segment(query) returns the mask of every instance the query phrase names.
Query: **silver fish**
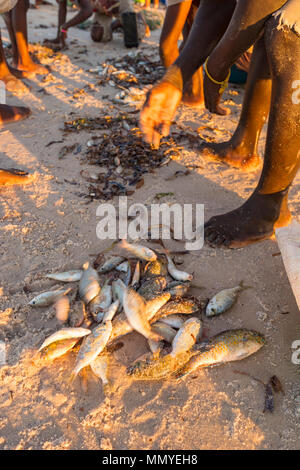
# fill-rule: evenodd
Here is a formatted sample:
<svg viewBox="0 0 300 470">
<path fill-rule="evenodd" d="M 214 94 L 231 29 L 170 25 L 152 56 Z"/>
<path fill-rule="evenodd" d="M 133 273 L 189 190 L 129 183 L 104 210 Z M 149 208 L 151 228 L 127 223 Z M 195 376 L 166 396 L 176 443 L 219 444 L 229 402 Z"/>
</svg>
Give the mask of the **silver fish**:
<svg viewBox="0 0 300 470">
<path fill-rule="evenodd" d="M 129 262 L 127 261 L 125 261 L 123 262 L 116 267 L 116 270 L 121 272 L 125 272 L 125 273 L 127 272 L 129 267 Z"/>
<path fill-rule="evenodd" d="M 152 331 L 149 321 L 147 320 L 146 309 L 147 302 L 135 291 L 131 288 L 127 288 L 124 295 L 123 304 L 124 310 L 128 321 L 134 330 L 138 331 L 141 334 L 147 339 L 151 339 L 155 341 L 158 341 L 162 338 L 157 334 Z"/>
<path fill-rule="evenodd" d="M 29 303 L 30 306 L 35 307 L 45 307 L 51 305 L 56 302 L 56 300 L 62 296 L 68 294 L 66 293 L 70 292 L 71 288 L 67 288 L 69 289 L 60 289 L 52 291 L 45 292 L 40 294 L 32 299 Z"/>
<path fill-rule="evenodd" d="M 131 325 L 128 321 L 126 316 L 124 312 L 121 312 L 118 317 L 114 319 L 113 324 L 113 328 L 110 340 L 110 342 L 121 336 L 123 336 L 133 331 L 133 327 Z M 161 307 L 165 303 L 167 302 L 170 297 L 170 293 L 163 293 L 156 298 L 152 300 L 147 302 L 146 306 L 146 310 L 145 314 L 148 321 L 151 321 Z"/>
<path fill-rule="evenodd" d="M 160 321 L 172 327 L 173 328 L 177 329 L 181 328 L 181 327 L 186 320 L 186 317 L 182 315 L 171 315 L 164 317 L 160 318 Z"/>
<path fill-rule="evenodd" d="M 51 335 L 47 338 L 45 340 L 39 349 L 39 351 L 46 347 L 51 343 L 67 339 L 71 339 L 80 338 L 89 335 L 91 332 L 91 330 L 84 328 L 73 328 L 69 327 L 71 328 L 64 328 L 57 331 Z"/>
<path fill-rule="evenodd" d="M 84 339 L 79 350 L 77 357 L 76 363 L 73 371 L 71 375 L 71 382 L 75 379 L 81 369 L 91 364 L 104 349 L 110 337 L 112 330 L 112 323 L 110 319 L 104 323 L 101 323 L 91 331 L 91 334 Z"/>
<path fill-rule="evenodd" d="M 99 310 L 105 310 L 111 305 L 112 301 L 112 289 L 111 285 L 108 284 L 110 280 L 107 280 L 101 290 L 99 294 L 93 299 L 91 301 L 89 305 L 90 312 L 93 314 L 97 314 Z"/>
<path fill-rule="evenodd" d="M 134 286 L 138 285 L 140 281 L 140 263 L 139 260 L 136 264 L 135 270 L 133 275 L 131 285 Z"/>
<path fill-rule="evenodd" d="M 229 289 L 225 289 L 216 294 L 209 302 L 206 308 L 205 314 L 208 317 L 219 315 L 223 313 L 233 306 L 236 300 L 239 292 L 247 287 L 244 287 L 242 282 L 238 286 Z"/>
<path fill-rule="evenodd" d="M 172 350 L 170 354 L 173 358 L 179 354 L 187 351 L 192 348 L 192 347 L 196 342 L 201 329 L 201 320 L 195 317 L 192 317 L 183 324 L 174 338 L 172 342 Z"/>
<path fill-rule="evenodd" d="M 123 304 L 123 299 L 126 288 L 126 287 L 122 280 L 120 279 L 117 280 L 112 282 L 112 291 L 113 299 L 116 300 L 118 299 L 121 307 Z"/>
<path fill-rule="evenodd" d="M 168 271 L 169 273 L 175 280 L 180 281 L 190 281 L 193 279 L 193 275 L 177 269 L 171 258 L 167 255 L 166 255 L 168 262 Z"/>
<path fill-rule="evenodd" d="M 103 274 L 108 272 L 114 269 L 115 268 L 124 261 L 124 257 L 117 256 L 113 256 L 115 257 L 112 257 L 103 264 L 98 270 L 99 273 Z"/>
<path fill-rule="evenodd" d="M 177 331 L 167 324 L 164 323 L 160 321 L 158 321 L 150 325 L 152 329 L 152 330 L 157 333 L 161 335 L 164 340 L 171 344 L 173 340 L 177 333 Z"/>
<path fill-rule="evenodd" d="M 118 309 L 119 305 L 119 300 L 116 300 L 115 302 L 111 304 L 109 308 L 104 312 L 103 313 L 103 322 L 110 321 L 108 320 L 112 321 Z"/>
<path fill-rule="evenodd" d="M 48 274 L 44 277 L 51 279 L 63 282 L 75 282 L 80 280 L 83 272 L 82 270 L 72 270 L 70 271 L 58 273 Z"/>
<path fill-rule="evenodd" d="M 79 285 L 79 295 L 85 301 L 86 305 L 100 293 L 99 277 L 97 272 L 88 262 L 83 265 L 83 273 Z"/>
<path fill-rule="evenodd" d="M 50 344 L 41 350 L 40 353 L 42 359 L 48 361 L 53 360 L 60 357 L 65 354 L 75 346 L 76 344 L 80 339 L 81 338 L 69 338 L 71 339 L 67 339 L 54 342 Z"/>
<path fill-rule="evenodd" d="M 132 244 L 128 243 L 124 238 L 117 246 L 119 248 L 126 251 L 127 252 L 131 255 L 139 259 L 147 261 L 154 261 L 158 258 L 157 257 L 153 250 L 150 249 L 142 245 L 136 244 Z"/>
</svg>

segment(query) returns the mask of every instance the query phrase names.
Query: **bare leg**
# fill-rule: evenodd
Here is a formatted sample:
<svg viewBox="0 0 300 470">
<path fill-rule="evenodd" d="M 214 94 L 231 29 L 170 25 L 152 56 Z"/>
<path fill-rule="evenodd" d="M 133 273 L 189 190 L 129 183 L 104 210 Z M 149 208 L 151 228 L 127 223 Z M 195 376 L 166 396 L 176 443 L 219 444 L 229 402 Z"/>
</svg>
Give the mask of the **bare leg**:
<svg viewBox="0 0 300 470">
<path fill-rule="evenodd" d="M 278 20 L 272 17 L 267 23 L 265 34 L 266 49 L 272 76 L 272 93 L 270 113 L 263 171 L 259 182 L 253 194 L 241 207 L 229 213 L 211 218 L 205 225 L 205 239 L 214 246 L 224 245 L 233 248 L 241 247 L 271 237 L 276 227 L 285 225 L 290 221 L 290 216 L 287 206 L 287 194 L 300 165 L 300 106 L 292 103 L 291 94 L 293 83 L 300 77 L 300 40 L 298 35 L 288 28 L 277 30 Z"/>
<path fill-rule="evenodd" d="M 6 61 L 3 47 L 1 37 L 1 30 L 0 33 L 0 81 L 5 83 L 6 90 L 12 93 L 19 95 L 23 95 L 28 92 L 27 87 L 19 80 L 13 75 Z"/>
<path fill-rule="evenodd" d="M 183 32 L 184 42 L 185 43 L 189 34 L 197 9 L 193 6 L 191 1 L 185 1 L 168 7 L 165 18 L 160 39 L 160 45 L 159 50 L 161 59 L 165 68 L 169 68 L 175 61 L 179 55 L 178 42 L 181 32 Z M 184 90 L 182 101 L 186 104 L 197 106 L 204 104 L 203 89 L 203 81 L 202 68 L 200 68 L 193 76 L 191 80 L 187 84 Z"/>
<path fill-rule="evenodd" d="M 259 138 L 262 128 L 268 117 L 270 105 L 272 84 L 267 55 L 264 40 L 264 36 L 255 45 L 249 72 L 240 120 L 237 128 L 231 139 L 227 142 L 219 143 L 203 143 L 204 154 L 222 161 L 227 164 L 245 171 L 251 171 L 257 168 L 260 162 L 257 152 L 257 147 Z"/>
<path fill-rule="evenodd" d="M 28 0 L 19 0 L 17 4 L 13 9 L 8 17 L 9 21 L 11 21 L 11 25 L 9 26 L 9 30 L 14 38 L 12 41 L 14 61 L 14 67 L 26 73 L 26 76 L 31 77 L 37 74 L 48 74 L 48 69 L 39 64 L 33 62 L 29 54 L 27 32 L 27 13 L 29 6 Z"/>
</svg>

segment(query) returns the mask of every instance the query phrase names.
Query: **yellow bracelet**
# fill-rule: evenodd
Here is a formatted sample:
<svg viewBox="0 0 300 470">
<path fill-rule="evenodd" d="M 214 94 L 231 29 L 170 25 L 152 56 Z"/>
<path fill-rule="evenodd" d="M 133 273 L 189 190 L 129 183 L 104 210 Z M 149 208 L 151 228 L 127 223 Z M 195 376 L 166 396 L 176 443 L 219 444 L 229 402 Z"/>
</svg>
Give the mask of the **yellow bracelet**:
<svg viewBox="0 0 300 470">
<path fill-rule="evenodd" d="M 229 71 L 227 78 L 223 81 L 219 82 L 212 78 L 207 69 L 207 64 L 209 57 L 208 57 L 205 62 L 204 66 L 206 75 L 207 75 L 210 80 L 214 83 L 221 86 L 219 91 L 220 95 L 224 92 L 228 85 L 228 83 L 231 73 L 231 71 Z"/>
</svg>

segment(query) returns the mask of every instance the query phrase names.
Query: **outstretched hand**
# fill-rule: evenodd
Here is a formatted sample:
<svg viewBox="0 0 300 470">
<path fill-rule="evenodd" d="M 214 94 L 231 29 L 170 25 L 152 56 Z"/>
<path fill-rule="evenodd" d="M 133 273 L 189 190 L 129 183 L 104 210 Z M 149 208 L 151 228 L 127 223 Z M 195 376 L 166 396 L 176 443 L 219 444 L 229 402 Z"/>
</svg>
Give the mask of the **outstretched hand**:
<svg viewBox="0 0 300 470">
<path fill-rule="evenodd" d="M 148 92 L 146 100 L 140 115 L 140 127 L 145 141 L 157 148 L 159 147 L 160 141 L 161 138 L 169 134 L 170 126 L 175 114 L 177 107 L 181 101 L 182 95 L 181 91 L 169 82 L 162 81 L 157 84 Z"/>
</svg>

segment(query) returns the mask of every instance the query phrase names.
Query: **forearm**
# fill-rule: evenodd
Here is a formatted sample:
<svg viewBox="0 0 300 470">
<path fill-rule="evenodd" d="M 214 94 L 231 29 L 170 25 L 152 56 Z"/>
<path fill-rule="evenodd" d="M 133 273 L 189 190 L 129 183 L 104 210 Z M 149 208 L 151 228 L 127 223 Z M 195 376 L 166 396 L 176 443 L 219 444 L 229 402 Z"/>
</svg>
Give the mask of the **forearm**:
<svg viewBox="0 0 300 470">
<path fill-rule="evenodd" d="M 249 49 L 259 37 L 262 32 L 267 19 L 278 9 L 287 2 L 284 0 L 240 0 L 238 3 L 226 32 L 210 56 L 208 64 L 208 70 L 216 80 L 221 81 L 225 79 L 230 68 L 243 53 Z"/>
<path fill-rule="evenodd" d="M 91 7 L 87 7 L 87 8 L 81 10 L 71 19 L 68 22 L 64 23 L 64 28 L 67 29 L 71 27 L 75 26 L 82 23 L 92 15 L 93 11 Z"/>
<path fill-rule="evenodd" d="M 173 69 L 178 74 L 178 80 L 173 84 L 179 88 L 180 86 L 184 87 L 201 65 L 202 65 L 223 36 L 231 20 L 236 4 L 236 0 L 202 0 L 194 22 L 186 43 L 183 49 L 174 64 Z M 169 81 L 168 76 L 165 80 Z"/>
</svg>

